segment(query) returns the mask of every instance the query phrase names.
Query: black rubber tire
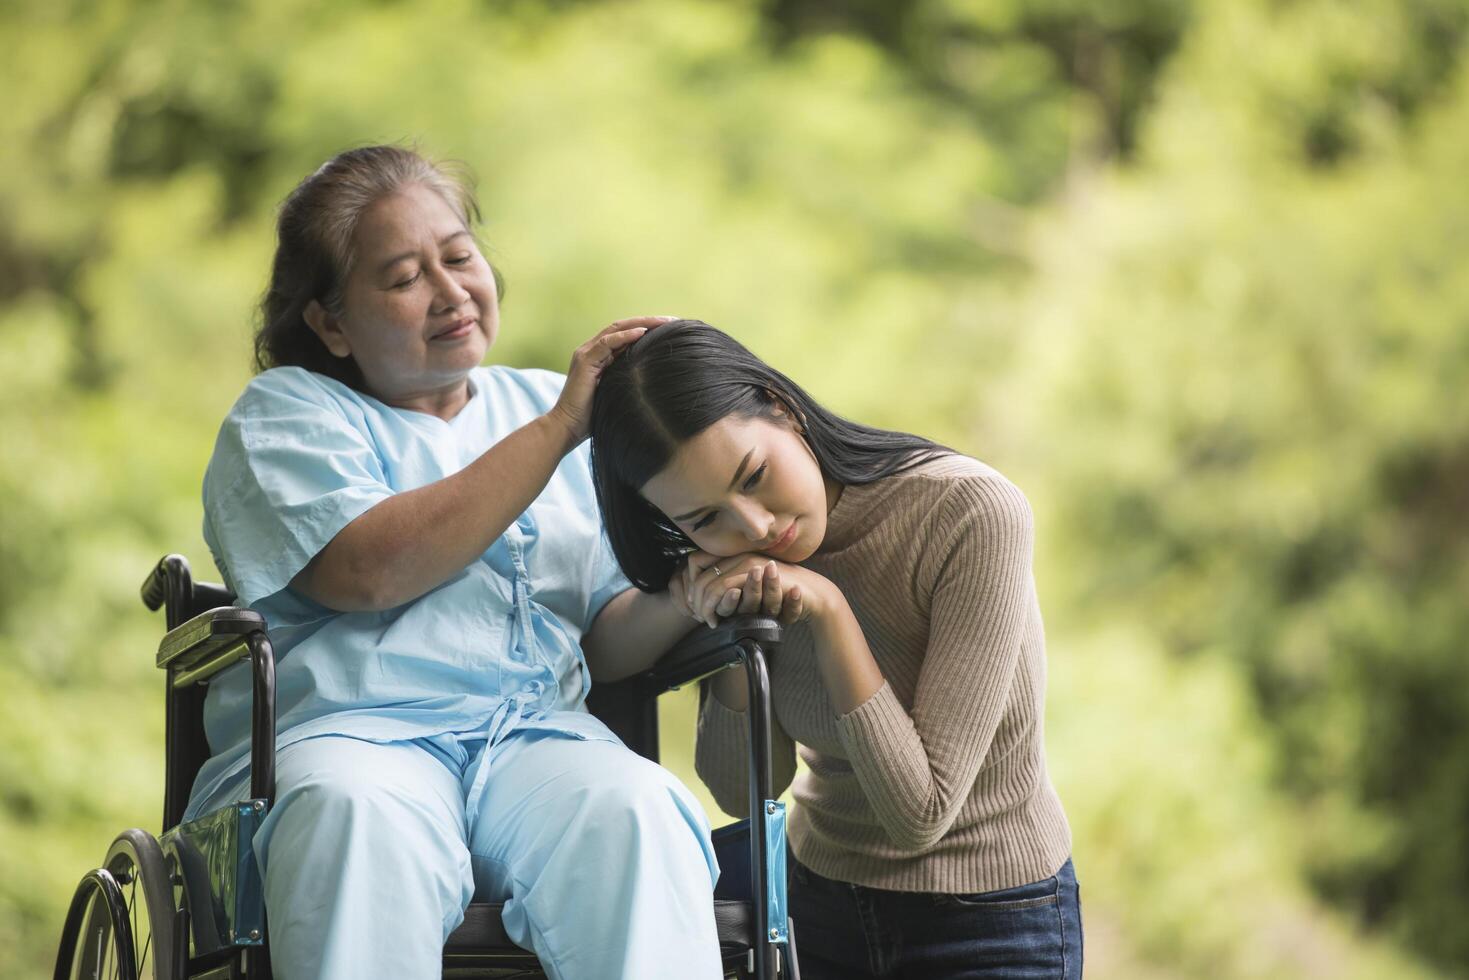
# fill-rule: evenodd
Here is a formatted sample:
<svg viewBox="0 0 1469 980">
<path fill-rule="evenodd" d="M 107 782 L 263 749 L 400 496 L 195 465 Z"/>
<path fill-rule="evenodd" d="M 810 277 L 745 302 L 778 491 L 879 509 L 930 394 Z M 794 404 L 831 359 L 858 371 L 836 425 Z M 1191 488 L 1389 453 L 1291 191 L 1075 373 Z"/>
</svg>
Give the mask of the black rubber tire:
<svg viewBox="0 0 1469 980">
<path fill-rule="evenodd" d="M 83 877 L 74 894 L 62 933 L 53 980 L 137 980 L 128 911 L 121 888 L 105 869 L 97 869 Z"/>
<path fill-rule="evenodd" d="M 173 980 L 176 951 L 174 890 L 162 851 L 156 839 L 146 831 L 134 828 L 120 833 L 108 851 L 103 867 L 110 872 L 121 888 L 127 903 L 139 980 Z"/>
</svg>

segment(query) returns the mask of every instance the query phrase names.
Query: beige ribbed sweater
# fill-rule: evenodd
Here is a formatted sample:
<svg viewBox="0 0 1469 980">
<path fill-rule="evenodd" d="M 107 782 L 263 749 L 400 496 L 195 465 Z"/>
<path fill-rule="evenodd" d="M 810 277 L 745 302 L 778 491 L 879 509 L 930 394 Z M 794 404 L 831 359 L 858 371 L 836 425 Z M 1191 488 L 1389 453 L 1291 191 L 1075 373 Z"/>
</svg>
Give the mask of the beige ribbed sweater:
<svg viewBox="0 0 1469 980">
<path fill-rule="evenodd" d="M 797 750 L 809 768 L 796 782 L 789 830 L 792 848 L 801 863 L 830 878 L 898 891 L 972 893 L 1016 886 L 1053 875 L 1070 855 L 1070 830 L 1044 763 L 1043 726 L 1046 671 L 1043 627 L 1032 576 L 1032 517 L 1025 496 L 996 470 L 965 456 L 946 456 L 873 484 L 846 487 L 829 516 L 827 533 L 820 550 L 803 564 L 841 588 L 887 681 L 867 702 L 840 718 L 830 706 L 815 661 L 812 636 L 804 623 L 791 628 L 771 663 L 773 788 L 778 795 L 792 782 Z M 695 768 L 723 809 L 738 816 L 747 813 L 746 718 L 704 692 L 699 719 Z"/>
</svg>

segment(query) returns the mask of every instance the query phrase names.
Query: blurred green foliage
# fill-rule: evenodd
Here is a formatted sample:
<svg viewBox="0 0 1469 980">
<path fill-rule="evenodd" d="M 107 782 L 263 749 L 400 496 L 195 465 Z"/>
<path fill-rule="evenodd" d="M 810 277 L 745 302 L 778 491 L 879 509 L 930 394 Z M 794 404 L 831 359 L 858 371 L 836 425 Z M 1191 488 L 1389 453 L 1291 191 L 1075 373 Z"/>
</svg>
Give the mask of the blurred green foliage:
<svg viewBox="0 0 1469 980">
<path fill-rule="evenodd" d="M 1469 667 L 1462 655 L 1469 573 L 1469 281 L 1461 273 L 1469 224 L 1469 5 L 1462 0 L 1193 2 L 693 0 L 480 4 L 459 0 L 228 5 L 19 0 L 0 9 L 6 177 L 0 189 L 0 616 L 0 976 L 46 976 L 69 890 L 123 826 L 156 828 L 161 797 L 162 683 L 149 661 L 160 628 L 135 599 L 141 576 L 163 551 L 182 550 L 207 572 L 197 488 L 218 422 L 248 377 L 248 340 L 270 253 L 272 207 L 303 174 L 347 144 L 411 138 L 478 171 L 487 245 L 510 282 L 496 362 L 562 368 L 573 346 L 609 319 L 646 311 L 698 316 L 729 329 L 842 412 L 956 444 L 1018 478 L 1040 516 L 1039 581 L 1051 635 L 1050 752 L 1086 893 L 1089 972 L 1100 977 L 1448 976 L 1469 972 Z M 664 705 L 666 759 L 690 784 L 688 696 Z"/>
</svg>

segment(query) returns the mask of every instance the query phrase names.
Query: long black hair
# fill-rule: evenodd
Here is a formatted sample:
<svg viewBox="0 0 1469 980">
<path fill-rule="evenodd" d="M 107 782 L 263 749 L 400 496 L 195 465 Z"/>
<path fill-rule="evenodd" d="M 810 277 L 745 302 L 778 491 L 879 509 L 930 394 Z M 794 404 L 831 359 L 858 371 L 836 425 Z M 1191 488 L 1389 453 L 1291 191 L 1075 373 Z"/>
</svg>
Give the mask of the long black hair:
<svg viewBox="0 0 1469 980">
<path fill-rule="evenodd" d="M 696 547 L 678 527 L 641 495 L 641 488 L 667 466 L 682 444 L 725 417 L 778 419 L 782 413 L 798 422 L 824 476 L 844 486 L 866 484 L 903 471 L 951 450 L 918 436 L 870 427 L 841 418 L 822 407 L 794 382 L 759 359 L 731 337 L 699 320 L 678 320 L 656 327 L 622 353 L 602 374 L 595 393 L 590 429 L 592 466 L 597 498 L 613 551 L 625 575 L 644 592 L 662 591 L 684 555 Z"/>
</svg>

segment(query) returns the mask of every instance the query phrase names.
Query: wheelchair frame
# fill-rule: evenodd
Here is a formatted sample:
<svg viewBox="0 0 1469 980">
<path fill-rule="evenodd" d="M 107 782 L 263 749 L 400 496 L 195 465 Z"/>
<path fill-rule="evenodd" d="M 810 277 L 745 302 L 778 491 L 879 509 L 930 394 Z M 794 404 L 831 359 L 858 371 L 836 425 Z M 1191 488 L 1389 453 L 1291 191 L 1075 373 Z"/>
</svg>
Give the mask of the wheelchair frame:
<svg viewBox="0 0 1469 980">
<path fill-rule="evenodd" d="M 116 980 L 137 980 L 135 936 L 138 884 L 143 884 L 151 940 L 160 936 L 153 967 L 154 980 L 270 980 L 269 947 L 260 882 L 249 839 L 275 798 L 275 660 L 264 617 L 233 604 L 235 596 L 222 586 L 194 581 L 187 559 L 173 553 L 162 558 L 142 585 L 142 600 L 150 610 L 164 609 L 167 631 L 158 649 L 157 666 L 166 671 L 165 781 L 162 846 L 144 831 L 133 829 L 120 834 L 102 867 L 85 874 L 75 891 L 59 944 L 55 980 L 79 980 L 73 968 L 78 955 L 105 957 L 106 929 L 89 930 L 96 915 L 110 928 Z M 692 632 L 646 672 L 615 683 L 594 686 L 587 705 L 630 749 L 658 762 L 657 696 L 727 668 L 742 667 L 749 687 L 750 748 L 748 857 L 751 875 L 748 905 L 715 898 L 721 937 L 736 930 L 743 935 L 732 950 L 721 942 L 725 973 L 758 980 L 799 979 L 794 934 L 785 903 L 784 805 L 771 798 L 770 697 L 766 655 L 781 643 L 781 626 L 770 617 L 744 616 Z M 203 726 L 203 704 L 209 679 L 248 660 L 253 678 L 250 798 L 181 825 L 193 779 L 209 754 Z M 444 949 L 444 976 L 542 976 L 535 953 L 491 939 L 499 928 L 496 904 L 474 903 Z M 198 852 L 207 847 L 212 858 L 203 871 Z M 715 833 L 731 840 L 738 823 Z M 469 938 L 456 950 L 454 941 L 463 932 Z M 730 888 L 722 874 L 720 892 Z"/>
</svg>

